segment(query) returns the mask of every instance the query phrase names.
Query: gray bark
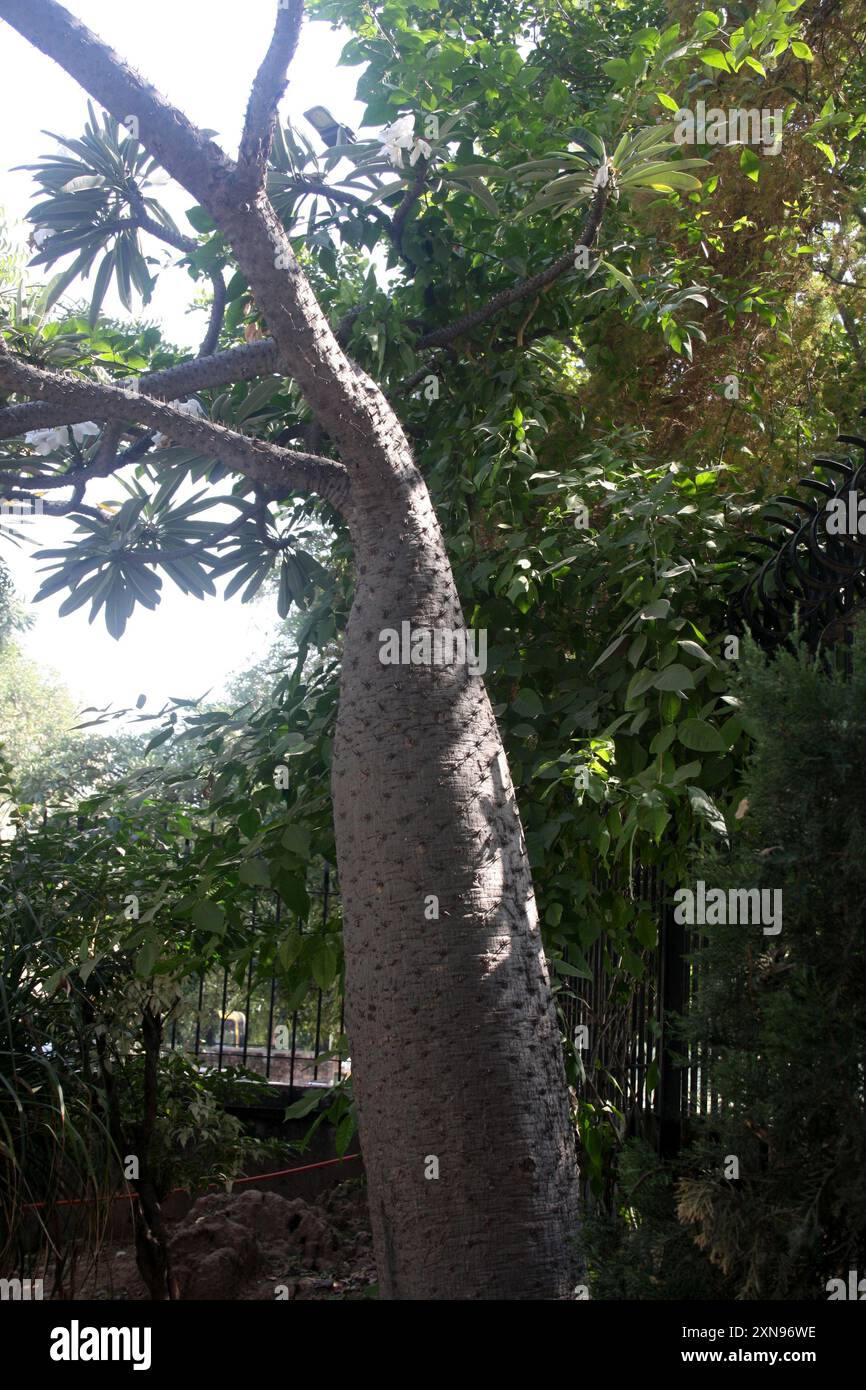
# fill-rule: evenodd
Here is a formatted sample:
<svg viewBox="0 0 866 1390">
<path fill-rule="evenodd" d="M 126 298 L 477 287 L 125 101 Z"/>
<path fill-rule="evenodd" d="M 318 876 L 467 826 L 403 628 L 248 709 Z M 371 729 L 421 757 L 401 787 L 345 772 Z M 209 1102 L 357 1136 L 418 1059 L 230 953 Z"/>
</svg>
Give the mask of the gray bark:
<svg viewBox="0 0 866 1390">
<path fill-rule="evenodd" d="M 548 981 L 521 824 L 502 745 L 483 681 L 462 666 L 381 665 L 378 636 L 383 628 L 461 628 L 464 620 L 437 522 L 421 475 L 410 465 L 400 487 L 355 497 L 353 525 L 358 584 L 346 638 L 332 784 L 344 912 L 348 1027 L 382 1296 L 388 1298 L 565 1298 L 573 1288 L 574 1242 L 577 1235 L 576 1166 L 559 1034 Z M 426 919 L 428 895 L 439 897 L 439 921 Z M 438 1159 L 439 1179 L 425 1176 L 431 1155 Z"/>
</svg>

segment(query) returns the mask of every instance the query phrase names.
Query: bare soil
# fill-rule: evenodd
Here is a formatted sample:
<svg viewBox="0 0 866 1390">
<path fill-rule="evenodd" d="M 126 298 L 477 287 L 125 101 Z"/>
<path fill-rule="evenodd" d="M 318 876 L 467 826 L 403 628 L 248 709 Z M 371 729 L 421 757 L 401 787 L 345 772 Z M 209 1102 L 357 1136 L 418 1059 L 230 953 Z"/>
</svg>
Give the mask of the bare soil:
<svg viewBox="0 0 866 1390">
<path fill-rule="evenodd" d="M 353 1300 L 376 1296 L 376 1278 L 364 1183 L 354 1179 L 322 1193 L 314 1202 L 246 1188 L 233 1192 L 202 1195 L 183 1218 L 169 1223 L 171 1259 L 183 1300 Z M 136 1267 L 132 1236 L 106 1246 L 87 1270 L 79 1263 L 74 1298 L 117 1301 L 147 1300 L 147 1293 Z"/>
</svg>

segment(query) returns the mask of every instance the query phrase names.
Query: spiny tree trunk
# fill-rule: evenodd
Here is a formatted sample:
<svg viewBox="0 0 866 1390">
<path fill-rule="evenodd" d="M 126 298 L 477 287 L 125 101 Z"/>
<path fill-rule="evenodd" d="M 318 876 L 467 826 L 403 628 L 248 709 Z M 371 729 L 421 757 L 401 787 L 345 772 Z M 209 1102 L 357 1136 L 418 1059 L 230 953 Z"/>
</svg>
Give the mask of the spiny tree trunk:
<svg viewBox="0 0 866 1390">
<path fill-rule="evenodd" d="M 501 743 L 483 682 L 464 665 L 383 665 L 379 634 L 385 629 L 461 630 L 464 622 L 438 523 L 398 419 L 374 382 L 347 358 L 312 293 L 265 191 L 265 167 L 286 71 L 300 27 L 301 0 L 279 6 L 272 42 L 253 85 L 237 162 L 228 157 L 54 0 L 0 0 L 0 15 L 61 64 L 119 120 L 135 115 L 143 144 L 206 209 L 232 249 L 273 339 L 269 346 L 223 353 L 141 379 L 140 395 L 38 368 L 0 350 L 0 385 L 41 402 L 2 412 L 33 426 L 78 420 L 135 421 L 214 457 L 277 493 L 316 492 L 346 516 L 354 542 L 358 584 L 346 638 L 333 774 L 337 846 L 343 893 L 348 1027 L 382 1294 L 388 1298 L 562 1298 L 570 1294 L 576 1237 L 577 1181 L 563 1064 L 520 821 Z M 179 413 L 162 402 L 173 395 L 250 376 L 253 356 L 261 371 L 279 370 L 295 380 L 341 460 L 300 454 Z M 568 270 L 571 253 L 428 341 L 445 342 Z M 606 203 L 603 189 L 594 199 L 581 244 L 592 244 Z M 438 918 L 426 909 L 437 898 Z"/>
<path fill-rule="evenodd" d="M 464 666 L 382 665 L 379 655 L 381 629 L 461 629 L 464 621 L 439 530 L 424 482 L 407 461 L 400 502 L 378 490 L 355 499 L 356 594 L 346 635 L 333 779 L 337 845 L 344 905 L 347 1019 L 381 1290 L 385 1298 L 560 1298 L 572 1289 L 576 1209 L 575 1162 L 559 1034 L 548 982 L 522 830 L 506 760 L 483 681 Z M 427 912 L 431 896 L 438 900 L 438 921 Z"/>
</svg>

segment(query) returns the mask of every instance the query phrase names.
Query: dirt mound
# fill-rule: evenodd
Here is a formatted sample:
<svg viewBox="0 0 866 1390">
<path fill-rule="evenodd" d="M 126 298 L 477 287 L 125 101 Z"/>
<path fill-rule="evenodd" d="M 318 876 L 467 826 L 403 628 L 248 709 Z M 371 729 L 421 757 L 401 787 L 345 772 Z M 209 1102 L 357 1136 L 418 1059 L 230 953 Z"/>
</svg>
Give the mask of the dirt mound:
<svg viewBox="0 0 866 1390">
<path fill-rule="evenodd" d="M 289 1296 L 290 1283 L 297 1285 L 299 1273 L 332 1271 L 340 1256 L 340 1236 L 321 1210 L 300 1198 L 288 1199 L 271 1192 L 246 1191 L 239 1195 L 211 1194 L 199 1198 L 170 1239 L 170 1254 L 182 1299 L 217 1299 L 267 1296 L 262 1292 L 241 1292 L 252 1276 L 259 1276 L 257 1283 L 271 1282 L 271 1296 Z M 275 1294 L 276 1286 L 283 1285 L 286 1291 Z"/>
<path fill-rule="evenodd" d="M 321 1195 L 316 1202 L 244 1188 L 232 1194 L 214 1193 L 199 1197 L 186 1216 L 172 1225 L 169 1243 L 170 1257 L 183 1300 L 352 1300 L 368 1296 L 376 1281 L 364 1183 L 353 1179 Z M 98 1267 L 76 1290 L 76 1297 L 111 1300 L 143 1300 L 148 1297 L 136 1267 L 130 1240 L 103 1250 Z"/>
</svg>

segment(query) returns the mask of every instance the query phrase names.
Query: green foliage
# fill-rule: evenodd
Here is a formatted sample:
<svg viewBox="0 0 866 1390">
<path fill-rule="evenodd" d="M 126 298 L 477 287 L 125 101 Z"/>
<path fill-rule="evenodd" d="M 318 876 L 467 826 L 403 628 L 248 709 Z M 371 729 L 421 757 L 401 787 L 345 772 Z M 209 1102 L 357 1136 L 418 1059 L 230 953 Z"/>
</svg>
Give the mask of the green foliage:
<svg viewBox="0 0 866 1390">
<path fill-rule="evenodd" d="M 75 705 L 69 693 L 55 674 L 44 671 L 38 663 L 27 657 L 15 641 L 7 641 L 0 649 L 0 739 L 19 777 L 29 775 L 50 760 L 58 743 L 75 722 Z"/>
<path fill-rule="evenodd" d="M 676 1185 L 679 1174 L 688 1170 L 686 1164 L 661 1163 L 651 1146 L 641 1139 L 627 1140 L 617 1158 L 618 1192 L 616 1210 L 609 1213 L 601 1204 L 589 1203 L 582 1225 L 590 1297 L 595 1300 L 701 1300 L 730 1298 L 733 1290 L 705 1254 L 700 1252 L 676 1218 Z"/>
<path fill-rule="evenodd" d="M 85 1233 L 98 1242 L 107 1212 L 95 1202 L 105 1193 L 109 1179 L 110 1149 L 106 1129 L 93 1108 L 93 1093 L 79 1064 L 78 1041 L 67 1010 L 56 1008 L 50 993 L 41 986 L 61 958 L 61 946 L 31 899 L 20 896 L 0 860 L 0 1274 L 12 1274 L 23 1259 L 35 1256 L 57 1242 L 57 1202 L 70 1198 L 83 1202 L 69 1212 L 65 1228 L 68 1241 Z"/>
<path fill-rule="evenodd" d="M 226 1183 L 268 1157 L 284 1163 L 289 1152 L 284 1144 L 264 1144 L 246 1137 L 241 1122 L 226 1113 L 226 1105 L 253 1102 L 270 1088 L 250 1072 L 205 1073 L 179 1054 L 161 1057 L 155 1068 L 152 1117 L 145 1102 L 147 1020 L 158 1018 L 163 1031 L 191 1008 L 180 982 L 160 968 L 153 936 L 122 928 L 124 891 L 157 894 L 161 870 L 171 869 L 168 846 L 157 838 L 165 808 L 152 805 L 135 823 L 121 813 L 97 833 L 59 812 L 29 831 L 19 814 L 14 839 L 0 839 L 0 1142 L 5 1162 L 0 1167 L 0 1267 L 14 1269 L 24 1249 L 41 1256 L 58 1237 L 53 1225 L 56 1202 L 67 1197 L 86 1199 L 63 1229 L 66 1243 L 85 1235 L 93 1249 L 98 1245 L 111 1199 L 124 1185 L 130 1155 L 138 1159 L 142 1175 L 160 1199 L 175 1186 L 199 1190 L 213 1183 Z M 176 958 L 194 961 L 194 939 L 173 942 Z"/>
<path fill-rule="evenodd" d="M 51 265 L 73 254 L 75 259 L 52 281 L 45 307 L 49 309 L 78 277 L 88 277 L 99 253 L 104 252 L 95 277 L 89 316 L 91 327 L 97 321 L 108 285 L 114 277 L 122 305 L 130 311 L 134 289 L 147 304 L 154 284 L 146 260 L 139 247 L 139 231 L 129 215 L 141 209 L 169 232 L 179 236 L 175 224 L 156 199 L 145 193 L 158 167 L 142 146 L 111 117 L 103 113 L 101 120 L 88 102 L 89 119 L 81 139 L 71 140 L 58 135 L 52 137 L 63 147 L 63 154 L 49 155 L 26 168 L 34 174 L 43 200 L 33 207 L 28 217 L 36 229 L 38 250 L 30 266 Z"/>
<path fill-rule="evenodd" d="M 720 1114 L 707 1121 L 702 1168 L 678 1184 L 678 1217 L 743 1298 L 826 1298 L 826 1281 L 863 1267 L 866 1256 L 866 1123 L 861 1102 L 866 1041 L 866 952 L 863 933 L 866 896 L 866 811 L 860 762 L 866 715 L 866 633 L 860 628 L 850 680 L 801 651 L 766 660 L 753 650 L 744 664 L 741 694 L 743 714 L 753 732 L 756 748 L 745 778 L 745 798 L 728 855 L 711 854 L 697 861 L 692 873 L 714 887 L 759 889 L 782 894 L 782 932 L 764 936 L 758 926 L 729 924 L 707 927 L 695 960 L 699 995 L 684 1027 L 684 1036 L 708 1042 L 712 1050 L 711 1078 L 723 1101 Z M 739 1157 L 739 1180 L 723 1178 L 726 1155 Z"/>
<path fill-rule="evenodd" d="M 205 1072 L 181 1054 L 170 1053 L 160 1060 L 158 1078 L 159 1112 L 150 1145 L 149 1160 L 157 1193 L 161 1199 L 175 1189 L 184 1189 L 195 1195 L 216 1184 L 230 1186 L 233 1180 L 268 1157 L 285 1162 L 291 1147 L 279 1141 L 261 1141 L 246 1134 L 241 1119 L 227 1113 L 226 1105 L 253 1105 L 275 1094 L 260 1076 L 241 1068 Z M 134 1144 L 144 1107 L 143 1058 L 134 1055 L 121 1062 L 116 1074 L 122 1129 Z"/>
</svg>

